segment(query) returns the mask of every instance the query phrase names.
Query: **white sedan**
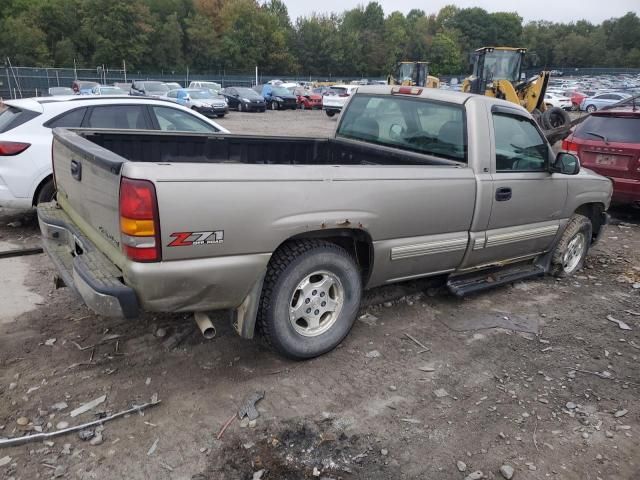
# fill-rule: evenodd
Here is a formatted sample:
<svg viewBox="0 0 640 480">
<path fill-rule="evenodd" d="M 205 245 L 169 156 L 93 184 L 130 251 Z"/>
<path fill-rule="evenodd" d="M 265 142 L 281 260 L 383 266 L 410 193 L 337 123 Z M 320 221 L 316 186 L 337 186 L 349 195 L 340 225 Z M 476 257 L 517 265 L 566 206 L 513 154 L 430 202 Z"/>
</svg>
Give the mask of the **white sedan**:
<svg viewBox="0 0 640 480">
<path fill-rule="evenodd" d="M 156 130 L 179 132 L 230 133 L 217 123 L 194 111 L 171 102 L 142 97 L 69 96 L 65 97 L 46 97 L 12 100 L 0 104 L 0 207 L 17 208 L 28 208 L 53 199 L 55 193 L 52 172 L 51 150 L 52 146 L 52 129 L 57 127 L 76 128 L 131 129 Z"/>
<path fill-rule="evenodd" d="M 553 93 L 546 92 L 544 101 L 547 106 L 561 108 L 565 110 L 571 110 L 572 106 L 571 98 Z"/>
</svg>

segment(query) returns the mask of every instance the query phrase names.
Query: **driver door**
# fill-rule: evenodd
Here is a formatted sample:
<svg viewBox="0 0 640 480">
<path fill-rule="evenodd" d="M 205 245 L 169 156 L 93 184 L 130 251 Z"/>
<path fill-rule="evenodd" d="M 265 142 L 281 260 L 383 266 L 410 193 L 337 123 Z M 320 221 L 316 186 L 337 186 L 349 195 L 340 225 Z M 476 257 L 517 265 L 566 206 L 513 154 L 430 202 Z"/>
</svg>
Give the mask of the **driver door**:
<svg viewBox="0 0 640 480">
<path fill-rule="evenodd" d="M 492 208 L 485 237 L 478 240 L 474 246 L 474 264 L 480 265 L 497 261 L 512 260 L 534 256 L 549 249 L 560 226 L 561 215 L 567 196 L 567 181 L 565 176 L 550 173 L 548 167 L 553 153 L 539 129 L 531 119 L 515 109 L 494 106 L 491 115 L 495 153 L 492 166 Z"/>
</svg>

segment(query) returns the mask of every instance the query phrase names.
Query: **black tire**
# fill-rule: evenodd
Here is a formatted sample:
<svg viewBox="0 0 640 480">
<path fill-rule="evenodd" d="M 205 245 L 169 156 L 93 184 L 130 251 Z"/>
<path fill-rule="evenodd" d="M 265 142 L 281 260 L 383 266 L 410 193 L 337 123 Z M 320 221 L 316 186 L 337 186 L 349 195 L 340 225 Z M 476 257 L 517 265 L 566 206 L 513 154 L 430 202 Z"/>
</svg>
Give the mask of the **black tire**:
<svg viewBox="0 0 640 480">
<path fill-rule="evenodd" d="M 349 253 L 342 248 L 329 242 L 317 240 L 303 240 L 285 244 L 273 254 L 269 264 L 262 292 L 257 322 L 258 330 L 270 346 L 280 354 L 293 359 L 307 359 L 321 355 L 335 348 L 345 337 L 353 326 L 360 304 L 362 289 L 362 279 L 356 263 Z M 307 277 L 312 278 L 317 271 L 327 272 L 339 279 L 343 300 L 339 312 L 326 331 L 319 332 L 312 336 L 306 336 L 297 331 L 290 317 L 290 307 L 300 284 Z"/>
<path fill-rule="evenodd" d="M 326 112 L 327 116 L 332 117 L 336 114 L 335 113 L 334 111 L 326 110 Z"/>
<path fill-rule="evenodd" d="M 586 107 L 586 111 L 589 113 L 592 113 L 596 111 L 597 111 L 597 107 L 594 105 L 589 105 Z"/>
<path fill-rule="evenodd" d="M 36 206 L 41 203 L 52 202 L 55 198 L 55 194 L 56 192 L 53 180 L 52 178 L 49 178 L 41 187 L 35 200 L 35 204 Z"/>
<path fill-rule="evenodd" d="M 539 109 L 535 108 L 531 113 L 536 123 L 544 129 L 545 128 L 543 124 L 542 123 L 542 113 Z"/>
<path fill-rule="evenodd" d="M 244 104 L 241 102 L 239 102 L 238 106 L 238 110 L 239 112 L 243 112 L 245 109 Z"/>
<path fill-rule="evenodd" d="M 271 102 L 271 109 L 272 111 L 279 110 L 279 106 L 277 102 L 273 101 L 275 102 Z"/>
<path fill-rule="evenodd" d="M 542 116 L 542 120 L 543 126 L 547 129 L 552 129 L 567 125 L 572 121 L 568 113 L 562 109 L 558 107 L 553 107 L 545 111 Z"/>
<path fill-rule="evenodd" d="M 574 214 L 570 219 L 559 241 L 553 251 L 551 263 L 551 272 L 554 276 L 561 277 L 566 277 L 574 274 L 583 267 L 591 242 L 592 236 L 592 225 L 590 220 L 585 216 L 578 214 Z M 568 251 L 572 242 L 578 235 L 582 235 L 584 239 L 583 246 L 579 248 L 580 260 L 572 268 L 568 269 L 565 255 Z"/>
</svg>

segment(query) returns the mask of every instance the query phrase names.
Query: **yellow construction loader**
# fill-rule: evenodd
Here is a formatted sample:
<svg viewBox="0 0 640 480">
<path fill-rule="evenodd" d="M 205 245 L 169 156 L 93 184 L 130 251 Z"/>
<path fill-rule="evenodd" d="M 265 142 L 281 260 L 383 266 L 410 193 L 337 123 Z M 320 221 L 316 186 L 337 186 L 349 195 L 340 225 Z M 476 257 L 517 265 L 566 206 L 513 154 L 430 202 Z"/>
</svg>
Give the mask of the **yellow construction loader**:
<svg viewBox="0 0 640 480">
<path fill-rule="evenodd" d="M 388 85 L 415 86 L 431 88 L 439 88 L 440 82 L 437 77 L 429 75 L 429 71 L 428 62 L 422 61 L 404 61 L 398 63 L 394 72 L 388 75 L 387 82 Z"/>
<path fill-rule="evenodd" d="M 557 131 L 569 125 L 571 121 L 568 113 L 557 107 L 550 108 L 545 103 L 545 96 L 550 75 L 549 71 L 542 71 L 538 74 L 530 78 L 522 78 L 522 65 L 526 52 L 525 48 L 499 47 L 483 47 L 475 51 L 473 55 L 473 74 L 463 82 L 462 91 L 494 97 L 503 99 L 521 106 L 531 113 L 545 133 L 552 131 Z"/>
</svg>

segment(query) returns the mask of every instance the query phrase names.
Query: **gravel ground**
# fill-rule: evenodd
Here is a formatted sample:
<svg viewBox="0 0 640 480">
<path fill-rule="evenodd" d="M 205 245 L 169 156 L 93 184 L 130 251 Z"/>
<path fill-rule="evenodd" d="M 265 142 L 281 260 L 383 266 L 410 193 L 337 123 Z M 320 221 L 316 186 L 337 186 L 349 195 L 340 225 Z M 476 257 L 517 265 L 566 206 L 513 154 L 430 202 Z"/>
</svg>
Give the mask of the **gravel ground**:
<svg viewBox="0 0 640 480">
<path fill-rule="evenodd" d="M 306 363 L 283 360 L 258 343 L 237 338 L 224 315 L 217 315 L 217 338 L 205 342 L 185 315 L 147 315 L 133 322 L 95 316 L 65 289 L 53 290 L 53 268 L 45 254 L 1 260 L 0 313 L 13 304 L 13 313 L 0 315 L 0 438 L 55 431 L 62 421 L 74 426 L 158 398 L 162 402 L 141 415 L 132 415 L 109 422 L 93 445 L 73 434 L 0 450 L 0 478 L 147 479 L 369 479 L 443 479 L 488 478 L 503 478 L 499 470 L 504 464 L 515 469 L 514 479 L 631 479 L 640 476 L 640 412 L 637 399 L 640 391 L 640 288 L 640 217 L 634 212 L 616 211 L 614 223 L 590 254 L 585 269 L 572 279 L 543 278 L 492 290 L 463 299 L 455 298 L 428 282 L 382 288 L 370 293 L 352 332 L 337 350 Z M 336 122 L 320 112 L 232 113 L 220 122 L 234 132 L 309 135 L 329 135 Z M 3 249 L 38 245 L 37 226 L 33 213 L 0 210 L 0 241 Z M 219 440 L 217 435 L 250 394 L 264 391 L 265 397 L 257 404 L 260 415 L 255 424 L 233 420 Z M 87 412 L 71 417 L 71 410 L 104 395 L 106 400 Z M 632 330 L 624 330 L 608 317 L 625 322 Z M 175 348 L 167 348 L 180 336 L 184 340 Z"/>
</svg>

